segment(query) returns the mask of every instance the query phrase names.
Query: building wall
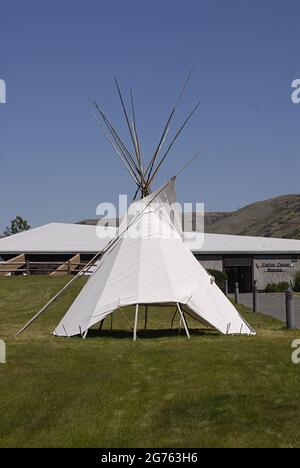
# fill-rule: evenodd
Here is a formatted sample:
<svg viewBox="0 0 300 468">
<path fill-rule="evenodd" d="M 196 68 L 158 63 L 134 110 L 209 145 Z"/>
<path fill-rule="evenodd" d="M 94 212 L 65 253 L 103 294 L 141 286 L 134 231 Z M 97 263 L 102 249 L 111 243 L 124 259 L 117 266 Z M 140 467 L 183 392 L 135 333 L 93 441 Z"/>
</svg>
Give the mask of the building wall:
<svg viewBox="0 0 300 468">
<path fill-rule="evenodd" d="M 253 260 L 253 276 L 257 283 L 258 289 L 264 289 L 268 283 L 293 282 L 296 272 L 300 271 L 300 256 L 296 256 L 286 255 L 279 256 L 265 255 L 266 256 L 256 255 Z"/>
<path fill-rule="evenodd" d="M 257 255 L 225 255 L 203 255 L 195 254 L 197 259 L 205 269 L 214 269 L 222 271 L 231 266 L 236 267 L 248 266 L 252 268 L 253 272 L 253 278 L 256 282 L 259 290 L 264 290 L 268 283 L 290 282 L 294 280 L 296 272 L 300 272 L 300 255 Z"/>
<path fill-rule="evenodd" d="M 255 255 L 231 254 L 215 255 L 195 254 L 196 258 L 205 269 L 213 269 L 221 271 L 228 270 L 228 268 L 241 268 L 246 267 L 251 268 L 252 274 L 250 278 L 250 288 L 254 279 L 256 280 L 259 290 L 264 290 L 268 283 L 289 282 L 294 280 L 296 273 L 300 271 L 300 255 L 291 255 L 285 254 L 279 255 Z M 66 261 L 73 255 L 69 254 L 27 254 L 25 259 L 31 262 L 52 261 Z M 81 254 L 81 261 L 86 262 L 92 258 L 93 254 Z M 6 255 L 2 254 L 3 260 L 8 260 L 15 255 Z"/>
<path fill-rule="evenodd" d="M 218 255 L 215 256 L 199 255 L 196 254 L 195 256 L 202 266 L 206 269 L 213 269 L 221 271 L 223 271 L 223 263 L 222 256 L 218 256 Z"/>
</svg>

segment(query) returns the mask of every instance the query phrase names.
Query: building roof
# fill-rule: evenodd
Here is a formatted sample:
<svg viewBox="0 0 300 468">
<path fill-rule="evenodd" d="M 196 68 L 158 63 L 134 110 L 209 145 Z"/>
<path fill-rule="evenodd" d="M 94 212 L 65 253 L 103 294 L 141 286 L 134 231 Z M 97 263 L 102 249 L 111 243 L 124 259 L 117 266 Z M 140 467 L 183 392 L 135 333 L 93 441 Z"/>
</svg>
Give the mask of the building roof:
<svg viewBox="0 0 300 468">
<path fill-rule="evenodd" d="M 71 253 L 84 252 L 88 253 L 97 252 L 103 249 L 107 243 L 107 239 L 100 239 L 97 235 L 95 226 L 80 225 L 63 223 L 50 223 L 15 235 L 0 239 L 0 255 L 6 253 Z M 113 231 L 114 234 L 114 228 L 106 228 Z"/>
<path fill-rule="evenodd" d="M 205 233 L 203 245 L 201 248 L 201 234 L 195 233 L 196 235 L 194 239 L 185 241 L 186 245 L 195 253 L 204 254 L 266 254 L 300 254 L 300 240 L 296 240 L 272 238 L 247 236 L 216 234 Z M 185 236 L 190 235 L 190 233 L 185 233 Z"/>
<path fill-rule="evenodd" d="M 56 253 L 93 253 L 98 252 L 106 246 L 108 241 L 115 236 L 116 229 L 112 227 L 108 227 L 61 223 L 51 223 L 18 234 L 0 239 L 0 254 L 37 253 L 53 254 Z M 204 233 L 206 234 L 194 233 L 184 233 L 184 237 L 185 243 L 193 253 L 204 254 L 251 254 L 255 253 L 262 254 L 300 254 L 300 240 L 281 239 L 273 238 L 215 234 Z"/>
</svg>

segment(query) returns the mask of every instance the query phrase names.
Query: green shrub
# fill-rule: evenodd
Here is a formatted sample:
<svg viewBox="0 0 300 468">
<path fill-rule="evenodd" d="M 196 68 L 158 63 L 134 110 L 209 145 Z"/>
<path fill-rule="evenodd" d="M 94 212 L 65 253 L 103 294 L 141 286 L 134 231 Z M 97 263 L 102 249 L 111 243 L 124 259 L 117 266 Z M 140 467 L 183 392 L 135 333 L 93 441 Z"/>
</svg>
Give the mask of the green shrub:
<svg viewBox="0 0 300 468">
<path fill-rule="evenodd" d="M 218 270 L 212 269 L 207 269 L 207 272 L 216 279 L 215 280 L 215 281 L 218 287 L 223 291 L 225 290 L 225 280 L 227 280 L 227 274 L 224 272 Z"/>
<path fill-rule="evenodd" d="M 300 272 L 297 272 L 295 276 L 294 291 L 299 292 L 300 292 Z"/>
<path fill-rule="evenodd" d="M 276 293 L 285 292 L 290 286 L 288 282 L 280 282 L 278 283 L 270 283 L 266 285 L 265 292 L 268 293 Z"/>
</svg>

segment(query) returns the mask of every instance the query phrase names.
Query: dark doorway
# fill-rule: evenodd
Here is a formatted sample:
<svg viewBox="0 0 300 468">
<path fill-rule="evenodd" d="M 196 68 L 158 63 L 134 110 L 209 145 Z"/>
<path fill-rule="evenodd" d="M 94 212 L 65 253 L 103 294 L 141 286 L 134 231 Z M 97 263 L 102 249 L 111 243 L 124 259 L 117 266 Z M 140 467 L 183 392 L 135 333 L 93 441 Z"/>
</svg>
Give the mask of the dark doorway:
<svg viewBox="0 0 300 468">
<path fill-rule="evenodd" d="M 234 283 L 239 282 L 239 288 L 240 292 L 244 293 L 248 292 L 252 292 L 252 267 L 248 266 L 233 266 L 231 267 L 225 267 L 225 271 L 228 277 L 228 288 L 230 293 L 234 293 Z"/>
</svg>

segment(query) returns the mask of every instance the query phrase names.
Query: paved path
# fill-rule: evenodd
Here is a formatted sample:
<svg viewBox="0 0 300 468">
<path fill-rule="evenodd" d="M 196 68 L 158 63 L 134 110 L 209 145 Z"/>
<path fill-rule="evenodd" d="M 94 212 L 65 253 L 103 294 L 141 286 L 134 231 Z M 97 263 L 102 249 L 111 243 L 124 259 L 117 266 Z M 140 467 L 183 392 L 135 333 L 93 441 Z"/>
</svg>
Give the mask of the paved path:
<svg viewBox="0 0 300 468">
<path fill-rule="evenodd" d="M 258 308 L 259 312 L 272 316 L 284 322 L 286 321 L 285 310 L 285 294 L 275 293 L 259 293 L 258 298 Z M 295 322 L 296 327 L 300 329 L 300 296 L 294 295 Z M 252 293 L 241 293 L 240 296 L 240 302 L 248 307 L 252 308 Z"/>
</svg>

